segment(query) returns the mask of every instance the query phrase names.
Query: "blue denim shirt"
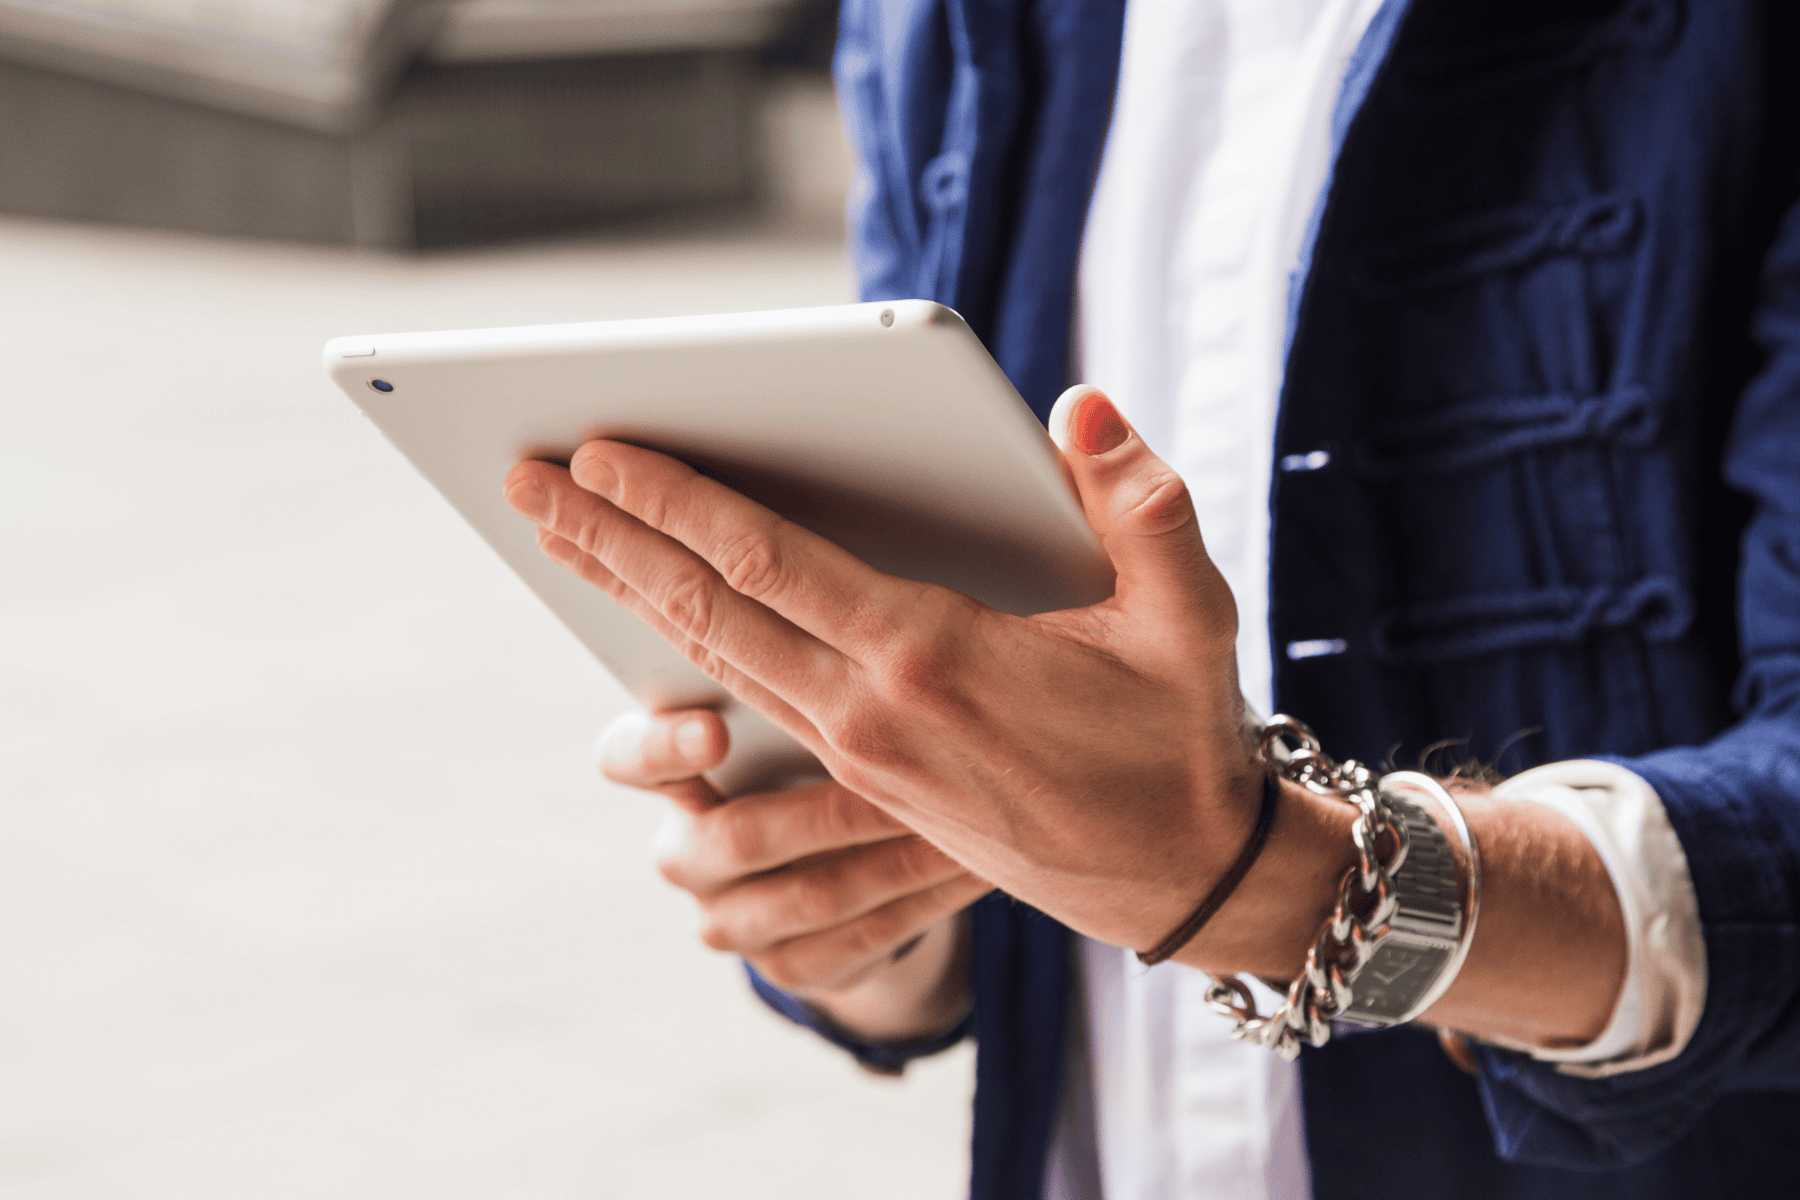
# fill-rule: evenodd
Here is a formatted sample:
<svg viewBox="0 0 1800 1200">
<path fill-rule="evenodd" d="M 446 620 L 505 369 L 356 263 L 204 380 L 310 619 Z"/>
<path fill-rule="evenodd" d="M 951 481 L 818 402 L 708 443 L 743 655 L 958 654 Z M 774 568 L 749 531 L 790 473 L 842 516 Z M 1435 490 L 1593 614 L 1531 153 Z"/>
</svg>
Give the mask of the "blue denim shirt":
<svg viewBox="0 0 1800 1200">
<path fill-rule="evenodd" d="M 1619 760 L 1656 787 L 1687 855 L 1708 945 L 1709 999 L 1691 1045 L 1671 1063 L 1603 1080 L 1580 1080 L 1520 1056 L 1483 1049 L 1477 1078 L 1460 1073 L 1426 1034 L 1406 1029 L 1342 1038 L 1301 1058 L 1307 1135 L 1316 1198 L 1800 1196 L 1800 377 L 1800 6 L 1776 0 L 1388 0 L 1350 63 L 1334 119 L 1334 162 L 1293 287 L 1287 367 L 1272 455 L 1323 469 L 1276 471 L 1272 493 L 1270 631 L 1278 706 L 1311 722 L 1334 755 L 1406 762 L 1445 737 L 1486 758 L 1515 736 L 1504 769 L 1587 755 Z M 926 296 L 962 311 L 1040 416 L 1067 382 L 1075 261 L 1116 84 L 1123 6 L 1116 0 L 845 0 L 837 68 L 841 99 L 865 175 L 853 206 L 853 248 L 866 299 Z M 978 1046 L 972 1189 L 977 1200 L 1037 1198 L 1054 1112 L 1071 978 L 1068 930 L 998 893 L 976 905 L 973 1030 Z M 1290 642 L 1342 641 L 1341 654 L 1288 657 Z M 893 1063 L 912 1049 L 850 1047 Z"/>
</svg>

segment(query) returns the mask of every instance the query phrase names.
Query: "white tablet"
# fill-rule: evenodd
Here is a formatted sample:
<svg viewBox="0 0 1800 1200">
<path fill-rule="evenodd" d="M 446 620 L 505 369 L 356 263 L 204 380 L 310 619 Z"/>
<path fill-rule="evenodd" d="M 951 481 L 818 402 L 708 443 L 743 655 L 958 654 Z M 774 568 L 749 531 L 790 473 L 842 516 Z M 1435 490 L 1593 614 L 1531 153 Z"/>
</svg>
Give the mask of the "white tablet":
<svg viewBox="0 0 1800 1200">
<path fill-rule="evenodd" d="M 954 588 L 995 607 L 1022 614 L 1093 604 L 1111 594 L 1113 573 L 1061 469 L 1054 444 L 975 336 L 952 310 L 923 300 L 744 314 L 337 338 L 324 348 L 326 370 L 338 385 L 636 698 L 650 708 L 718 706 L 732 731 L 733 755 L 711 778 L 728 795 L 818 767 L 796 744 L 728 695 L 622 606 L 541 555 L 532 525 L 507 507 L 500 486 L 509 469 L 523 457 L 566 462 L 580 443 L 600 436 L 672 453 L 844 547 L 883 571 Z"/>
</svg>

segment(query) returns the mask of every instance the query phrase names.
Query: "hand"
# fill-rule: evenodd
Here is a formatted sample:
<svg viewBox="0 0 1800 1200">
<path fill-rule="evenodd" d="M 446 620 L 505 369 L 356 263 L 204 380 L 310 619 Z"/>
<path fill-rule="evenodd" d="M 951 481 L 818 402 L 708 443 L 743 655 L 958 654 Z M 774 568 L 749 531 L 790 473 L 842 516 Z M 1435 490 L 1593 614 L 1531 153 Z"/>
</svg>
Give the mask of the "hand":
<svg viewBox="0 0 1800 1200">
<path fill-rule="evenodd" d="M 1207 556 L 1185 488 L 1097 391 L 1077 387 L 1059 399 L 1050 423 L 1086 512 L 1118 572 L 1115 596 L 1093 607 L 1018 619 L 944 589 L 890 577 L 667 457 L 616 442 L 589 442 L 567 469 L 523 462 L 507 476 L 508 500 L 540 526 L 540 543 L 551 556 L 637 612 L 710 675 L 805 743 L 838 781 L 978 875 L 1094 938 L 1141 949 L 1155 945 L 1191 912 L 1243 846 L 1259 802 L 1261 769 L 1243 733 L 1235 669 L 1235 606 Z M 1624 976 L 1627 946 L 1617 899 L 1600 856 L 1571 822 L 1527 805 L 1475 804 L 1468 814 L 1483 856 L 1483 916 L 1461 974 L 1426 1018 L 1468 1031 L 1548 1044 L 1589 1041 L 1606 1023 Z M 1211 923 L 1176 958 L 1209 971 L 1292 977 L 1350 862 L 1351 807 L 1286 784 L 1265 851 Z"/>
<path fill-rule="evenodd" d="M 1093 937 L 1141 949 L 1156 944 L 1188 914 L 1244 845 L 1260 801 L 1261 769 L 1243 733 L 1235 664 L 1236 607 L 1206 554 L 1184 483 L 1149 451 L 1103 394 L 1079 387 L 1061 397 L 1051 420 L 1087 515 L 1118 571 L 1115 597 L 1092 607 L 1020 619 L 944 589 L 888 576 L 670 458 L 616 441 L 583 445 L 569 468 L 522 462 L 507 478 L 508 501 L 540 525 L 545 552 L 636 611 L 714 678 L 801 740 L 842 784 L 976 873 Z M 1348 810 L 1289 787 L 1264 859 L 1291 859 L 1285 875 L 1255 872 L 1183 960 L 1274 973 L 1293 972 L 1348 852 Z M 1296 914 L 1292 896 L 1310 883 L 1319 900 Z"/>
<path fill-rule="evenodd" d="M 692 894 L 702 913 L 701 939 L 713 949 L 740 953 L 769 981 L 810 1001 L 848 1029 L 873 1039 L 897 1039 L 932 1034 L 954 1022 L 968 1002 L 967 920 L 957 914 L 990 888 L 885 813 L 832 781 L 723 801 L 700 774 L 724 761 L 729 735 L 718 715 L 706 709 L 649 716 L 632 711 L 611 723 L 602 738 L 602 770 L 615 782 L 659 792 L 674 802 L 677 837 L 659 840 L 662 876 Z"/>
</svg>

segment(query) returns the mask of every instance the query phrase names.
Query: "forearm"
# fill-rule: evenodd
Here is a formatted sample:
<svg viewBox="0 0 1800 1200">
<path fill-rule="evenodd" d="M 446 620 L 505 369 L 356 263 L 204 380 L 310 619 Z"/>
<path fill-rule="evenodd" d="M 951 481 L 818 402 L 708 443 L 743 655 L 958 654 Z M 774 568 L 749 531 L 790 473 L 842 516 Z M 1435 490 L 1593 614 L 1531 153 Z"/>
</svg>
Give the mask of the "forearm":
<svg viewBox="0 0 1800 1200">
<path fill-rule="evenodd" d="M 1576 1045 L 1593 1039 L 1606 1027 L 1625 975 L 1629 948 L 1619 903 L 1603 860 L 1577 826 L 1557 813 L 1531 805 L 1497 802 L 1480 793 L 1459 796 L 1482 856 L 1481 911 L 1466 960 L 1455 982 L 1423 1019 L 1482 1037 L 1499 1037 L 1542 1047 Z M 1240 973 L 1285 980 L 1294 976 L 1335 898 L 1339 879 L 1354 859 L 1349 830 L 1356 813 L 1347 805 L 1286 783 L 1268 846 L 1239 888 L 1204 931 L 1176 958 L 1215 974 Z"/>
</svg>

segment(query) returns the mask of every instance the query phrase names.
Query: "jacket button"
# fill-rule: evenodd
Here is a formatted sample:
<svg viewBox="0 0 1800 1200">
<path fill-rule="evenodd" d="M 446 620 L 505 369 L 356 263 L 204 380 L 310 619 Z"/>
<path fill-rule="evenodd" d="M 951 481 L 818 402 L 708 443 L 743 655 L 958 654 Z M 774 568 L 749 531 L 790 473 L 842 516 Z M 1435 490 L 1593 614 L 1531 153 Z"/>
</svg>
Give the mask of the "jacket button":
<svg viewBox="0 0 1800 1200">
<path fill-rule="evenodd" d="M 1279 461 L 1279 468 L 1285 472 L 1294 472 L 1319 470 L 1331 462 L 1331 453 L 1321 448 L 1307 453 L 1285 455 Z"/>
</svg>

